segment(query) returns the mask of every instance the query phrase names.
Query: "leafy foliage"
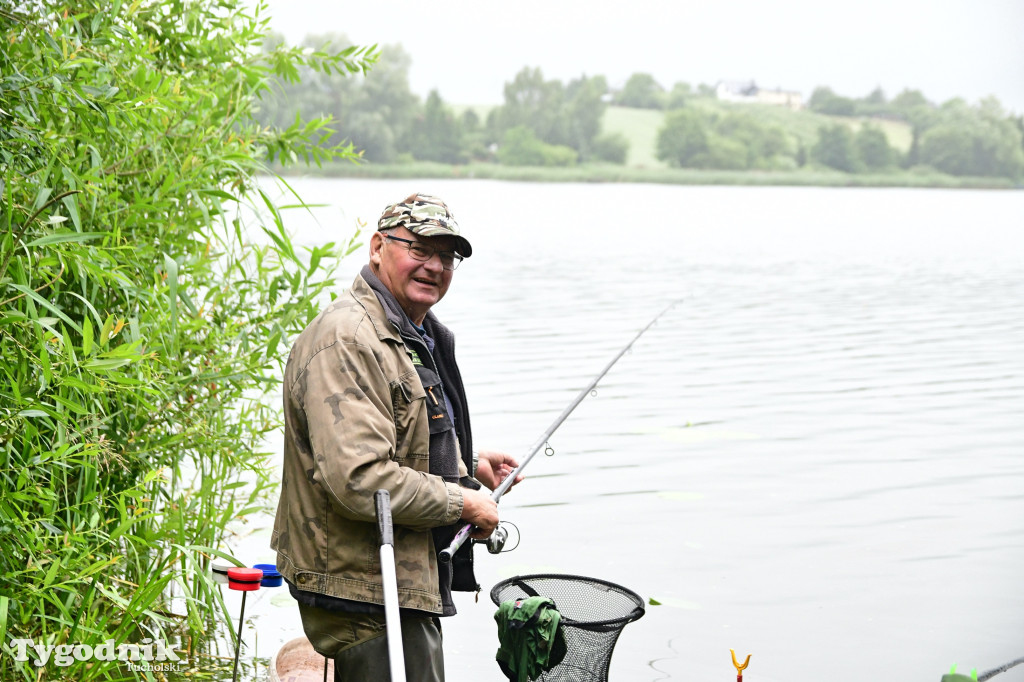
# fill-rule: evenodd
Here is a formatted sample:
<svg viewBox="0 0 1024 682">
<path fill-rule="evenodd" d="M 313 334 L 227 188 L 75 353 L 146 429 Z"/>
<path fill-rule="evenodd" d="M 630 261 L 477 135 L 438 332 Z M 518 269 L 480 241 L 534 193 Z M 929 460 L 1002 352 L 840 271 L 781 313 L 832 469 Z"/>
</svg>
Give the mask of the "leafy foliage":
<svg viewBox="0 0 1024 682">
<path fill-rule="evenodd" d="M 620 91 L 616 94 L 615 103 L 622 106 L 651 109 L 661 109 L 665 107 L 667 100 L 664 89 L 651 74 L 643 73 L 633 73 Z"/>
<path fill-rule="evenodd" d="M 672 111 L 666 116 L 665 123 L 658 135 L 658 157 L 672 165 L 683 167 L 730 170 L 795 166 L 793 140 L 779 125 L 761 122 L 756 116 L 744 112 L 728 111 L 723 114 L 709 113 L 690 107 Z"/>
<path fill-rule="evenodd" d="M 681 108 L 686 105 L 687 101 L 694 96 L 691 86 L 685 82 L 676 82 L 673 87 L 666 95 L 665 108 L 670 110 Z"/>
<path fill-rule="evenodd" d="M 603 133 L 594 139 L 592 147 L 592 154 L 594 159 L 620 165 L 625 164 L 629 150 L 629 142 L 627 138 L 620 133 Z"/>
<path fill-rule="evenodd" d="M 468 159 L 468 154 L 463 151 L 464 147 L 462 138 L 464 125 L 444 103 L 438 92 L 434 89 L 428 97 L 422 113 L 415 118 L 412 125 L 410 148 L 416 159 L 446 163 L 465 163 Z M 472 122 L 466 122 L 471 128 Z"/>
<path fill-rule="evenodd" d="M 684 167 L 693 167 L 695 158 L 708 150 L 708 132 L 705 120 L 700 113 L 690 107 L 670 112 L 666 117 L 664 125 L 658 133 L 657 142 L 657 157 L 673 166 Z"/>
<path fill-rule="evenodd" d="M 953 175 L 998 176 L 1017 178 L 1024 176 L 1024 153 L 1021 130 L 1006 114 L 995 99 L 987 99 L 974 109 L 961 100 L 952 100 L 944 104 L 921 133 L 919 145 L 919 162 Z"/>
<path fill-rule="evenodd" d="M 563 145 L 551 145 L 539 140 L 531 129 L 525 126 L 518 126 L 507 131 L 502 144 L 498 151 L 498 160 L 503 164 L 513 166 L 570 166 L 575 164 L 577 160 L 577 152 L 571 148 Z"/>
<path fill-rule="evenodd" d="M 563 84 L 556 80 L 546 81 L 540 68 L 526 68 L 517 73 L 513 80 L 504 85 L 504 105 L 489 112 L 488 127 L 497 140 L 503 137 L 506 131 L 519 127 L 525 127 L 531 130 L 537 139 L 553 144 L 563 143 L 568 137 L 565 117 L 561 115 L 563 110 L 565 98 Z"/>
<path fill-rule="evenodd" d="M 601 132 L 601 122 L 606 106 L 603 97 L 608 88 L 604 77 L 584 77 L 571 81 L 566 87 L 558 80 L 545 80 L 539 68 L 524 68 L 504 88 L 505 104 L 490 112 L 487 124 L 492 140 L 504 142 L 509 132 L 519 128 L 527 128 L 536 139 L 545 144 L 572 148 L 584 161 L 592 157 L 594 141 Z M 517 131 L 512 138 L 519 143 L 529 142 Z M 499 155 L 499 161 L 503 158 L 521 158 L 517 151 L 511 157 Z"/>
<path fill-rule="evenodd" d="M 588 160 L 594 156 L 594 145 L 602 129 L 602 120 L 606 107 L 603 98 L 608 89 L 607 82 L 603 76 L 589 77 L 583 76 L 568 83 L 565 89 L 566 101 L 564 116 L 567 122 L 567 139 L 562 143 L 578 151 L 582 160 Z"/>
<path fill-rule="evenodd" d="M 856 112 L 856 103 L 852 99 L 838 95 L 827 87 L 818 87 L 813 92 L 808 102 L 808 107 L 815 112 L 829 115 L 842 116 L 853 116 Z"/>
<path fill-rule="evenodd" d="M 350 144 L 359 149 L 367 160 L 378 162 L 394 162 L 400 153 L 408 151 L 414 122 L 422 107 L 419 99 L 410 90 L 407 76 L 412 59 L 399 45 L 386 45 L 375 54 L 376 62 L 373 69 L 354 72 L 323 71 L 312 64 L 299 65 L 293 77 L 287 78 L 277 76 L 262 96 L 256 118 L 264 125 L 287 126 L 298 118 L 309 119 L 330 118 L 344 123 L 344 132 L 334 131 L 323 142 L 336 145 Z M 304 54 L 323 55 L 332 50 L 340 50 L 344 53 L 358 49 L 343 35 L 329 33 L 307 36 L 301 49 Z M 265 49 L 284 41 L 278 36 L 272 36 L 272 40 L 264 44 Z"/>
<path fill-rule="evenodd" d="M 812 149 L 812 158 L 823 165 L 845 172 L 856 172 L 860 169 L 861 165 L 854 142 L 854 134 L 849 127 L 841 123 L 821 127 L 819 131 L 818 141 Z"/>
<path fill-rule="evenodd" d="M 953 99 L 937 107 L 919 91 L 906 89 L 889 101 L 878 87 L 864 98 L 856 99 L 839 96 L 826 87 L 818 87 L 809 101 L 810 110 L 836 116 L 904 120 L 912 126 L 912 142 L 904 160 L 906 167 L 921 166 L 957 176 L 1020 178 L 1024 173 L 1024 150 L 1021 143 L 1021 129 L 994 98 L 986 98 L 973 108 L 961 99 Z M 882 132 L 869 126 L 858 132 L 853 149 L 846 159 L 839 137 L 844 134 L 834 129 L 824 130 L 818 144 L 821 149 L 817 159 L 826 165 L 850 172 L 861 169 L 876 170 L 893 167 L 897 160 L 895 152 L 889 147 Z"/>
<path fill-rule="evenodd" d="M 229 0 L 84 1 L 71 5 L 45 0 L 4 6 L 0 54 L 0 373 L 0 644 L 0 678 L 34 680 L 41 671 L 10 656 L 10 641 L 23 636 L 44 645 L 209 635 L 221 599 L 207 572 L 210 558 L 222 555 L 228 526 L 263 508 L 270 484 L 261 439 L 277 425 L 276 409 L 269 404 L 286 342 L 314 313 L 343 249 L 332 244 L 300 252 L 290 242 L 279 210 L 255 182 L 267 160 L 319 162 L 356 156 L 348 145 L 325 146 L 329 120 L 295 121 L 283 129 L 261 127 L 250 118 L 272 75 L 289 82 L 305 69 L 328 75 L 366 71 L 375 57 L 371 51 L 353 47 L 334 54 L 272 46 L 262 51 L 264 9 Z M 139 677 L 106 664 L 78 661 L 58 673 L 73 680 Z"/>
<path fill-rule="evenodd" d="M 856 134 L 854 142 L 857 156 L 865 168 L 871 170 L 881 170 L 893 167 L 897 160 L 897 154 L 892 148 L 884 132 L 876 126 L 868 124 L 863 126 Z"/>
</svg>

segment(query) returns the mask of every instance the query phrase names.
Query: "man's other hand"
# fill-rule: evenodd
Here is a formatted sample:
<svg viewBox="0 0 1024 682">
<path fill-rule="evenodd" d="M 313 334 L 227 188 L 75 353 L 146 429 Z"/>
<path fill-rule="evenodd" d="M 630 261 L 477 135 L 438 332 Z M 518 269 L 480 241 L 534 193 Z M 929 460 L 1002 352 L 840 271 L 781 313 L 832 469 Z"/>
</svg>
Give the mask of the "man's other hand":
<svg viewBox="0 0 1024 682">
<path fill-rule="evenodd" d="M 478 454 L 478 462 L 475 477 L 478 481 L 491 490 L 495 490 L 518 465 L 517 460 L 510 455 L 501 452 L 480 450 Z M 510 489 L 523 480 L 521 473 L 515 479 Z"/>
</svg>

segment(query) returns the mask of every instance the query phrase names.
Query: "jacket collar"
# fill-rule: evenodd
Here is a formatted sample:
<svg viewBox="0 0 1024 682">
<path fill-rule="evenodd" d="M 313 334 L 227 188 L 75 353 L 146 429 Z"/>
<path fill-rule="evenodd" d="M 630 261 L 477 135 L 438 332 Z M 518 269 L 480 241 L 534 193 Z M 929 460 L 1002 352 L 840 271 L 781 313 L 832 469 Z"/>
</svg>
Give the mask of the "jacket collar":
<svg viewBox="0 0 1024 682">
<path fill-rule="evenodd" d="M 381 305 L 388 324 L 384 326 L 388 329 L 383 329 L 376 319 L 373 320 L 375 328 L 380 338 L 408 337 L 415 339 L 421 338 L 414 326 L 392 293 L 379 279 L 373 272 L 369 265 L 364 265 L 359 274 L 353 287 L 353 293 L 359 300 L 372 293 Z M 428 311 L 424 323 L 424 327 L 429 329 L 439 323 L 433 313 Z M 364 291 L 359 285 L 361 278 L 371 291 Z M 362 301 L 365 308 L 366 302 Z"/>
</svg>

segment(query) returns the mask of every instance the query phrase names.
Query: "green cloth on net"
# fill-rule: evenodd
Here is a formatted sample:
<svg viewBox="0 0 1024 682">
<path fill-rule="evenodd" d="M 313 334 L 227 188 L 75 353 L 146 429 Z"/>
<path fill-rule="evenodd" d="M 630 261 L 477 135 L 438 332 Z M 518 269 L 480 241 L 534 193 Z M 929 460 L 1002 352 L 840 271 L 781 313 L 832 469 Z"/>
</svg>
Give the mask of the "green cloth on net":
<svg viewBox="0 0 1024 682">
<path fill-rule="evenodd" d="M 561 626 L 561 617 L 550 597 L 535 596 L 523 599 L 509 600 L 502 603 L 494 616 L 498 626 L 499 648 L 495 657 L 505 675 L 516 682 L 526 682 L 537 679 L 541 674 L 557 665 L 564 659 L 567 649 Z"/>
</svg>

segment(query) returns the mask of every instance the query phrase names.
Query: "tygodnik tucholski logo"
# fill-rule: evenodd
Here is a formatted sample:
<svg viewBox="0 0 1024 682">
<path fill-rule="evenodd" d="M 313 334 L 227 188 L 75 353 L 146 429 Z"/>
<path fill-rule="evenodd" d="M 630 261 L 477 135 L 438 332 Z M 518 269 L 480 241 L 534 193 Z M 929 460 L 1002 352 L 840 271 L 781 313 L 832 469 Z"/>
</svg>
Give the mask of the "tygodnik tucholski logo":
<svg viewBox="0 0 1024 682">
<path fill-rule="evenodd" d="M 184 666 L 177 666 L 181 658 L 162 641 L 145 638 L 139 643 L 117 643 L 111 638 L 94 647 L 88 644 L 66 644 L 56 645 L 36 644 L 32 639 L 13 639 L 10 646 L 14 651 L 14 660 L 23 662 L 31 660 L 34 665 L 41 668 L 51 663 L 59 667 L 71 666 L 75 661 L 120 661 L 126 663 L 130 671 L 153 671 L 173 672 L 178 671 Z"/>
</svg>

